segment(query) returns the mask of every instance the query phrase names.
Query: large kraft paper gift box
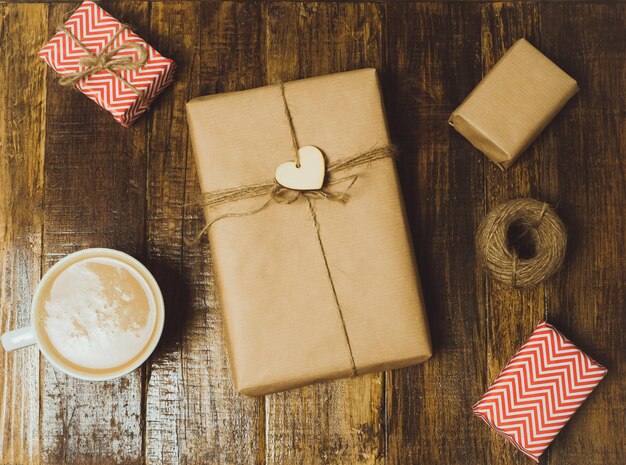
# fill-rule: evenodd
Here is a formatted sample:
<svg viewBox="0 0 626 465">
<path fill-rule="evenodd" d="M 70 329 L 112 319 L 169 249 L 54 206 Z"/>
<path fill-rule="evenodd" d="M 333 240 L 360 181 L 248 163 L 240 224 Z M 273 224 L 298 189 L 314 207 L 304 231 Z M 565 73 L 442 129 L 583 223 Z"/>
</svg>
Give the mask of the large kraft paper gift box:
<svg viewBox="0 0 626 465">
<path fill-rule="evenodd" d="M 403 367 L 421 362 L 431 357 L 431 347 L 420 286 L 394 161 L 388 157 L 341 172 L 341 177 L 357 176 L 349 189 L 349 200 L 345 203 L 323 198 L 300 197 L 292 203 L 267 202 L 267 195 L 251 197 L 205 208 L 210 246 L 235 385 L 242 394 L 256 396 L 284 390 L 320 381 Z M 376 70 L 366 69 L 285 83 L 244 91 L 197 98 L 186 105 L 201 190 L 205 194 L 273 180 L 277 165 L 296 158 L 286 106 L 290 113 L 299 146 L 314 145 L 324 153 L 327 164 L 390 145 Z M 340 190 L 351 185 L 346 181 L 330 187 Z"/>
</svg>

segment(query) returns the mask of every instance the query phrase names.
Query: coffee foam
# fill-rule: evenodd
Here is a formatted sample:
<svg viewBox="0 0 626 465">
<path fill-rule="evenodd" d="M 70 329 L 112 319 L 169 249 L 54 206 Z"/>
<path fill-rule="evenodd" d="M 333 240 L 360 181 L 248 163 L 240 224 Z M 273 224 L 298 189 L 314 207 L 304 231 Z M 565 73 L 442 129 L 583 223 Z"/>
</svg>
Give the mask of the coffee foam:
<svg viewBox="0 0 626 465">
<path fill-rule="evenodd" d="M 58 354 L 70 364 L 90 370 L 102 370 L 113 369 L 127 364 L 140 355 L 150 341 L 156 322 L 156 306 L 153 294 L 143 277 L 132 267 L 120 261 L 106 257 L 93 257 L 71 264 L 59 272 L 45 287 L 40 299 L 39 325 Z"/>
</svg>

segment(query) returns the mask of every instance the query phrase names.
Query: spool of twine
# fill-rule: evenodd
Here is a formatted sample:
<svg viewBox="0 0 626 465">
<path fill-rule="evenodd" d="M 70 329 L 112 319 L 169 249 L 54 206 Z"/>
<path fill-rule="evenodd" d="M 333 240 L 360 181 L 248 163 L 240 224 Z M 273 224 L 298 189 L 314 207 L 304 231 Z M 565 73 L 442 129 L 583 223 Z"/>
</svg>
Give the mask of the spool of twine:
<svg viewBox="0 0 626 465">
<path fill-rule="evenodd" d="M 479 260 L 493 278 L 515 288 L 533 286 L 547 279 L 561 268 L 565 254 L 567 239 L 567 234 L 564 224 L 548 204 L 529 198 L 511 200 L 496 207 L 488 213 L 479 226 L 476 239 L 476 247 Z"/>
</svg>

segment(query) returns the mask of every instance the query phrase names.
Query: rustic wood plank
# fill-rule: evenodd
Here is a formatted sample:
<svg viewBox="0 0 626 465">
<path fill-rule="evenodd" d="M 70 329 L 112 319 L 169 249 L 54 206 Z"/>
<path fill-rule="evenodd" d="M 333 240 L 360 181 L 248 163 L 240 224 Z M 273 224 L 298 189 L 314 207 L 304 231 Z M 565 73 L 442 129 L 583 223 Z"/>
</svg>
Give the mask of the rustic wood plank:
<svg viewBox="0 0 626 465">
<path fill-rule="evenodd" d="M 394 372 L 387 382 L 388 464 L 455 463 L 473 463 L 486 447 L 487 432 L 475 424 L 470 408 L 480 395 L 485 378 L 485 312 L 481 302 L 483 297 L 473 249 L 474 233 L 483 208 L 483 159 L 473 156 L 471 147 L 448 126 L 447 118 L 480 78 L 480 6 L 471 4 L 418 3 L 403 5 L 389 5 L 387 72 L 384 79 L 388 100 L 390 126 L 401 151 L 399 168 L 423 286 L 433 342 L 434 357 L 422 365 Z"/>
<path fill-rule="evenodd" d="M 557 183 L 561 202 L 559 211 L 569 231 L 570 238 L 565 265 L 547 298 L 549 319 L 586 352 L 609 369 L 608 375 L 559 435 L 549 450 L 547 464 L 577 463 L 596 464 L 622 463 L 626 454 L 625 429 L 626 393 L 626 341 L 623 334 L 626 323 L 626 272 L 624 239 L 626 235 L 626 172 L 623 164 L 626 151 L 626 76 L 624 66 L 626 58 L 626 5 L 541 5 L 541 48 L 578 81 L 581 91 L 560 116 L 545 141 L 545 150 L 555 155 L 558 172 L 553 182 Z"/>
<path fill-rule="evenodd" d="M 383 405 L 383 374 L 373 374 L 350 379 L 316 385 L 266 397 L 267 452 L 266 458 L 267 464 L 366 464 L 382 463 L 384 458 Z M 383 38 L 384 8 L 374 4 L 277 3 L 265 5 L 265 64 L 268 81 L 289 80 L 371 66 L 380 68 L 383 60 Z"/>
<path fill-rule="evenodd" d="M 193 240 L 205 224 L 201 208 L 187 205 L 198 199 L 199 189 L 188 135 L 184 106 L 189 99 L 203 94 L 235 90 L 260 85 L 260 69 L 258 60 L 260 28 L 260 9 L 259 5 L 225 2 L 212 4 L 155 4 L 152 9 L 152 28 L 155 46 L 175 59 L 179 66 L 176 83 L 165 104 L 154 110 L 150 142 L 148 222 L 148 252 L 152 268 L 158 271 L 166 293 L 168 329 L 158 354 L 154 357 L 149 376 L 147 409 L 146 462 L 153 464 L 257 463 L 263 455 L 263 400 L 245 398 L 234 391 L 222 335 L 222 321 L 214 287 L 209 249 L 206 240 L 194 244 Z"/>
<path fill-rule="evenodd" d="M 5 5 L 0 5 L 0 40 L 3 58 L 0 62 L 0 73 L 3 83 L 0 87 L 0 333 L 29 325 L 31 297 L 40 277 L 42 242 L 42 216 L 46 94 L 45 90 L 46 68 L 35 55 L 47 33 L 48 6 L 44 5 Z M 7 464 L 39 463 L 39 351 L 32 347 L 11 353 L 2 352 L 0 363 L 0 400 L 0 463 Z M 24 30 L 33 31 L 25 35 Z"/>
<path fill-rule="evenodd" d="M 529 289 L 517 290 L 484 276 L 484 283 L 486 291 L 484 304 L 486 308 L 488 325 L 487 340 L 488 374 L 483 391 L 488 387 L 522 343 L 529 337 L 537 323 L 546 317 L 545 296 L 552 288 L 550 282 Z M 523 197 L 531 197 L 556 205 L 558 201 L 558 185 L 554 182 L 555 156 L 542 148 L 544 137 L 540 137 L 514 165 L 504 172 L 475 149 L 475 157 L 485 157 L 486 211 L 508 200 Z M 482 21 L 483 25 L 482 56 L 483 71 L 485 75 L 517 39 L 524 37 L 540 48 L 540 22 L 536 4 L 500 3 L 482 5 Z M 478 457 L 485 457 L 493 463 L 512 464 L 525 460 L 525 456 L 505 441 L 494 431 L 490 430 L 490 446 Z M 481 423 L 480 428 L 487 428 Z"/>
<path fill-rule="evenodd" d="M 182 335 L 190 315 L 183 276 L 183 247 L 182 236 L 187 156 L 190 156 L 184 105 L 188 98 L 198 94 L 199 77 L 198 73 L 200 25 L 198 3 L 189 3 L 182 7 L 171 4 L 156 3 L 151 10 L 151 28 L 152 46 L 177 62 L 176 78 L 172 88 L 161 97 L 161 103 L 151 113 L 148 163 L 146 240 L 148 264 L 160 285 L 164 296 L 166 311 L 166 323 L 162 340 L 147 366 L 147 389 L 145 437 L 145 461 L 151 464 L 180 464 L 186 454 L 184 449 L 186 416 L 185 395 L 189 389 L 200 388 L 186 385 L 183 372 Z"/>
<path fill-rule="evenodd" d="M 68 253 L 92 246 L 112 247 L 142 258 L 144 226 L 146 123 L 145 117 L 128 130 L 115 122 L 110 115 L 80 93 L 61 86 L 51 77 L 47 86 L 47 127 L 45 181 L 44 269 Z M 120 463 L 129 464 L 142 463 L 142 371 L 138 370 L 118 380 L 98 383 L 80 381 L 58 372 L 47 363 L 42 363 L 42 403 L 41 420 L 42 460 L 47 463 Z M 118 2 L 104 5 L 119 20 L 131 22 L 139 34 L 145 37 L 147 29 L 148 4 L 141 2 Z M 52 36 L 64 14 L 72 8 L 73 4 L 58 4 L 50 7 L 48 36 Z"/>
</svg>

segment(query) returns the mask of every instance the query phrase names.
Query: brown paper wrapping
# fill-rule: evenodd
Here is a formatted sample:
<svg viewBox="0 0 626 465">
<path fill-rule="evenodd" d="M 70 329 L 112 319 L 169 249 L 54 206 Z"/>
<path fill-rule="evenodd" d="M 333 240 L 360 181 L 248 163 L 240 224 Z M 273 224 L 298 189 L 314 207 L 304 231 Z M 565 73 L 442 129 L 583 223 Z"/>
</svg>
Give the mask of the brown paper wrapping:
<svg viewBox="0 0 626 465">
<path fill-rule="evenodd" d="M 454 128 L 494 162 L 504 169 L 509 167 L 526 149 L 549 123 L 570 98 L 579 91 L 576 81 L 570 77 L 545 56 L 524 39 L 519 39 L 504 55 L 458 108 L 452 114 L 449 121 Z"/>
<path fill-rule="evenodd" d="M 325 200 L 311 200 L 319 227 L 319 238 L 305 197 L 291 204 L 273 204 L 251 216 L 218 220 L 209 230 L 209 239 L 235 384 L 241 394 L 260 395 L 353 374 L 350 352 L 358 374 L 401 367 L 421 362 L 432 355 L 422 297 L 393 159 L 385 158 L 344 173 L 358 175 L 346 204 Z M 201 188 L 204 193 L 271 180 L 278 164 L 294 159 L 292 139 L 279 84 L 266 87 L 193 99 L 186 107 Z M 315 145 L 323 151 L 328 162 L 348 158 L 389 144 L 385 118 L 375 69 L 367 69 L 285 83 L 285 93 L 300 146 Z M 205 210 L 208 222 L 223 214 L 252 210 L 265 202 L 267 197 L 256 197 Z"/>
</svg>

